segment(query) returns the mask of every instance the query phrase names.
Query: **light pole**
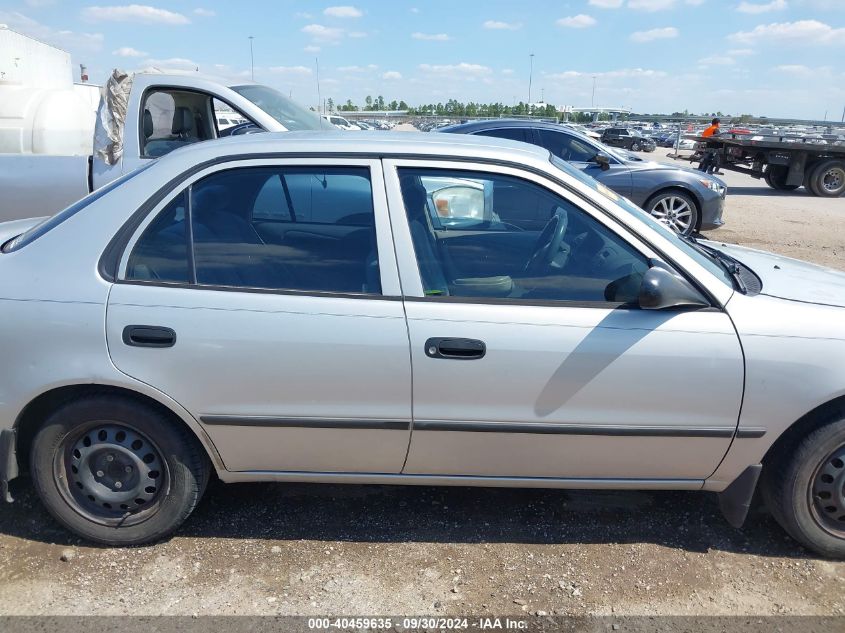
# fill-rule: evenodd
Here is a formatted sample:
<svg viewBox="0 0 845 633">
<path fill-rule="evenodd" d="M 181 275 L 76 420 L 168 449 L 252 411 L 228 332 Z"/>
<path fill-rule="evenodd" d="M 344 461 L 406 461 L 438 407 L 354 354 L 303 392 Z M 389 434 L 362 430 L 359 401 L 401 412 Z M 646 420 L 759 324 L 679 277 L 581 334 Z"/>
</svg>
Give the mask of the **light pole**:
<svg viewBox="0 0 845 633">
<path fill-rule="evenodd" d="M 535 55 L 532 52 L 529 57 L 530 57 L 530 70 L 529 79 L 528 102 L 529 107 L 531 102 L 531 97 L 533 77 L 533 60 Z"/>
<path fill-rule="evenodd" d="M 254 81 L 254 59 L 253 44 L 254 36 L 249 36 L 248 38 L 250 42 L 250 46 L 251 68 L 251 80 Z"/>
</svg>

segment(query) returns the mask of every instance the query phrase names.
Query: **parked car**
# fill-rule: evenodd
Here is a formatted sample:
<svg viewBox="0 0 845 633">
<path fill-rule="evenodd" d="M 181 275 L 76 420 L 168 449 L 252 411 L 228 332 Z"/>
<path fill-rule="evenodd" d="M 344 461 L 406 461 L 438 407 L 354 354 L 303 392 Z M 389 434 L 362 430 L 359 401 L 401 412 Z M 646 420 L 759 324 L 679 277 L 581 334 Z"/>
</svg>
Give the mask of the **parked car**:
<svg viewBox="0 0 845 633">
<path fill-rule="evenodd" d="M 338 115 L 331 114 L 333 115 L 321 115 L 323 119 L 324 119 L 339 129 L 347 131 L 360 131 L 362 128 L 356 124 L 351 122 L 345 118 Z"/>
<path fill-rule="evenodd" d="M 727 188 L 723 181 L 698 171 L 643 160 L 636 155 L 622 150 L 610 148 L 558 124 L 533 121 L 503 119 L 482 121 L 447 127 L 439 131 L 448 133 L 492 136 L 531 143 L 545 148 L 555 156 L 571 163 L 586 173 L 643 208 L 678 232 L 684 234 L 691 234 L 697 231 L 715 229 L 723 225 L 722 215 Z"/>
<path fill-rule="evenodd" d="M 633 151 L 639 151 L 650 152 L 655 150 L 656 146 L 655 142 L 648 137 L 644 136 L 640 130 L 621 127 L 611 127 L 603 130 L 600 139 L 603 143 L 612 147 L 617 147 L 627 149 Z"/>
<path fill-rule="evenodd" d="M 245 136 L 189 146 L 148 164 L 44 222 L 29 220 L 0 225 L 0 292 L 5 323 L 0 332 L 0 485 L 27 467 L 42 502 L 60 523 L 85 539 L 116 546 L 164 539 L 191 514 L 213 472 L 224 482 L 281 481 L 548 487 L 710 490 L 718 493 L 722 510 L 733 525 L 741 525 L 758 482 L 775 517 L 795 539 L 823 556 L 845 557 L 845 364 L 845 274 L 750 249 L 680 238 L 619 195 L 540 147 L 473 136 L 294 133 Z M 466 191 L 437 206 L 423 182 L 467 183 Z M 483 190 L 481 214 L 466 214 L 457 199 Z M 465 226 L 447 226 L 453 208 Z"/>
</svg>

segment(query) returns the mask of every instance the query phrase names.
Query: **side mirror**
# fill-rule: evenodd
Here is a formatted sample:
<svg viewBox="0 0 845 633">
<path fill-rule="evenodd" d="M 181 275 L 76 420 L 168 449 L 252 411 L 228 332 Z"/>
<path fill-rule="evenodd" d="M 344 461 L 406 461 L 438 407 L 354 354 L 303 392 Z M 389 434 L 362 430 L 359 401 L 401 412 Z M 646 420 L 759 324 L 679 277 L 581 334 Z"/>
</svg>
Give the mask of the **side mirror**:
<svg viewBox="0 0 845 633">
<path fill-rule="evenodd" d="M 705 308 L 711 305 L 689 282 L 669 270 L 658 263 L 650 268 L 643 276 L 638 298 L 639 308 L 651 310 L 660 310 L 676 308 Z"/>
<path fill-rule="evenodd" d="M 600 167 L 602 171 L 606 171 L 610 169 L 610 164 L 609 157 L 602 153 L 598 153 L 592 158 L 592 162 L 597 163 Z"/>
</svg>

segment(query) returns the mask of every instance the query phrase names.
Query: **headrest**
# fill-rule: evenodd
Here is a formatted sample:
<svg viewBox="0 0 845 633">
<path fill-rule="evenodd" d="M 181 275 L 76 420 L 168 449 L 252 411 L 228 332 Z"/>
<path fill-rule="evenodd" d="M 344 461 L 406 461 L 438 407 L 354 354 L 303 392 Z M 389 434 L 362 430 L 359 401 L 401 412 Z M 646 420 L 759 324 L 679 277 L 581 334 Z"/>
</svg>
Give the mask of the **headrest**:
<svg viewBox="0 0 845 633">
<path fill-rule="evenodd" d="M 190 109 L 186 107 L 176 107 L 173 119 L 171 133 L 174 134 L 186 134 L 190 132 L 193 126 L 193 118 Z"/>
<path fill-rule="evenodd" d="M 200 219 L 205 215 L 228 210 L 230 206 L 230 188 L 222 185 L 205 185 L 199 184 L 192 189 L 191 210 L 194 217 Z"/>
<path fill-rule="evenodd" d="M 409 220 L 414 221 L 425 217 L 427 205 L 427 192 L 421 183 L 419 177 L 415 176 L 403 176 L 400 180 L 401 189 Z"/>
<path fill-rule="evenodd" d="M 154 131 L 154 127 L 151 112 L 147 109 L 145 109 L 143 115 L 143 131 L 145 139 L 148 139 L 152 135 Z"/>
</svg>

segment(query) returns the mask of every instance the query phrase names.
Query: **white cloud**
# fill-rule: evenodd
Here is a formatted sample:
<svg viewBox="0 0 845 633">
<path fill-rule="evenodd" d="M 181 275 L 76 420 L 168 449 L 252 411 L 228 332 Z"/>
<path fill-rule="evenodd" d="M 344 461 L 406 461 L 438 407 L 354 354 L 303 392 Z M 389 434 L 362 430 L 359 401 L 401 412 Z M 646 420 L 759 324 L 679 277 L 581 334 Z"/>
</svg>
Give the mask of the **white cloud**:
<svg viewBox="0 0 845 633">
<path fill-rule="evenodd" d="M 83 33 L 66 30 L 58 30 L 40 23 L 18 12 L 7 12 L 0 10 L 0 24 L 6 24 L 9 28 L 64 50 L 77 54 L 88 54 L 100 51 L 103 47 L 104 37 L 101 33 Z"/>
<path fill-rule="evenodd" d="M 307 76 L 312 74 L 312 70 L 310 68 L 303 66 L 274 66 L 268 68 L 269 72 L 275 74 L 299 76 Z"/>
<path fill-rule="evenodd" d="M 338 67 L 337 70 L 341 72 L 350 73 L 359 73 L 368 71 L 372 71 L 378 69 L 378 66 L 374 64 L 370 64 L 366 66 L 355 65 Z"/>
<path fill-rule="evenodd" d="M 420 64 L 419 69 L 426 74 L 437 75 L 451 78 L 466 79 L 475 79 L 484 77 L 492 74 L 492 69 L 486 66 L 461 62 L 461 63 L 449 65 L 440 65 Z"/>
<path fill-rule="evenodd" d="M 25 0 L 26 5 L 32 8 L 40 8 L 53 5 L 55 4 L 56 0 Z"/>
<path fill-rule="evenodd" d="M 387 71 L 381 76 L 385 80 L 400 80 L 403 78 L 401 73 L 394 71 Z"/>
<path fill-rule="evenodd" d="M 699 65 L 708 66 L 725 66 L 734 65 L 736 62 L 732 57 L 724 55 L 713 55 L 700 59 L 698 62 Z"/>
<path fill-rule="evenodd" d="M 444 33 L 434 34 L 429 34 L 416 32 L 411 35 L 413 39 L 429 41 L 448 41 L 452 39 L 448 34 Z"/>
<path fill-rule="evenodd" d="M 628 8 L 636 10 L 640 10 L 649 12 L 653 12 L 663 10 L 670 9 L 674 7 L 676 0 L 628 0 Z"/>
<path fill-rule="evenodd" d="M 589 0 L 588 4 L 595 7 L 603 9 L 613 9 L 620 8 L 622 5 L 624 0 Z"/>
<path fill-rule="evenodd" d="M 799 44 L 845 45 L 845 28 L 834 28 L 827 24 L 816 20 L 803 20 L 794 22 L 776 23 L 756 26 L 752 31 L 734 33 L 728 38 L 738 43 L 751 44 L 758 42 L 788 43 Z"/>
<path fill-rule="evenodd" d="M 155 67 L 164 70 L 196 71 L 198 68 L 198 64 L 190 59 L 175 57 L 174 58 L 160 59 L 147 59 L 145 62 L 146 65 Z"/>
<path fill-rule="evenodd" d="M 193 10 L 193 14 L 203 17 L 212 17 L 216 16 L 216 11 L 203 8 L 197 8 Z"/>
<path fill-rule="evenodd" d="M 748 14 L 759 14 L 776 11 L 784 10 L 788 8 L 787 0 L 771 0 L 770 2 L 762 3 L 754 3 L 743 0 L 736 8 L 737 11 Z"/>
<path fill-rule="evenodd" d="M 335 6 L 326 8 L 323 12 L 324 15 L 336 18 L 358 18 L 363 16 L 363 12 L 359 9 L 353 6 L 347 6 Z"/>
<path fill-rule="evenodd" d="M 317 42 L 330 43 L 336 43 L 342 39 L 343 39 L 345 33 L 343 29 L 316 24 L 310 24 L 301 29 L 302 32 L 310 36 Z"/>
<path fill-rule="evenodd" d="M 419 14 L 420 12 L 419 8 L 415 7 L 413 7 L 409 9 L 410 12 L 414 14 Z"/>
<path fill-rule="evenodd" d="M 142 57 L 148 55 L 148 53 L 135 49 L 131 47 L 122 47 L 113 51 L 112 54 L 116 56 L 123 57 Z"/>
<path fill-rule="evenodd" d="M 585 72 L 572 70 L 548 74 L 544 77 L 555 80 L 567 80 L 596 77 L 599 78 L 620 79 L 662 78 L 667 76 L 667 72 L 648 69 L 635 68 L 629 69 L 621 69 L 612 71 L 600 72 Z"/>
<path fill-rule="evenodd" d="M 181 25 L 190 23 L 189 19 L 182 14 L 146 5 L 131 4 L 119 6 L 92 6 L 84 8 L 82 12 L 83 18 L 90 21 L 101 21 L 143 23 L 148 23 L 174 25 Z"/>
<path fill-rule="evenodd" d="M 667 27 L 663 28 L 657 28 L 645 31 L 634 32 L 630 37 L 631 40 L 637 43 L 645 43 L 662 39 L 671 39 L 676 38 L 680 35 L 678 29 L 674 27 Z"/>
<path fill-rule="evenodd" d="M 521 22 L 511 23 L 500 21 L 492 20 L 488 20 L 483 23 L 483 28 L 490 30 L 517 30 L 521 29 L 523 25 Z"/>
<path fill-rule="evenodd" d="M 775 71 L 786 74 L 807 76 L 813 74 L 814 70 L 806 66 L 798 64 L 792 64 L 788 65 L 780 65 L 774 68 Z"/>
<path fill-rule="evenodd" d="M 556 22 L 557 26 L 572 28 L 587 28 L 595 25 L 598 22 L 592 17 L 585 14 L 578 14 L 580 15 L 571 16 L 558 19 Z"/>
<path fill-rule="evenodd" d="M 734 57 L 747 56 L 756 54 L 754 50 L 749 48 L 741 48 L 739 49 L 731 49 L 727 51 L 727 55 Z"/>
</svg>

